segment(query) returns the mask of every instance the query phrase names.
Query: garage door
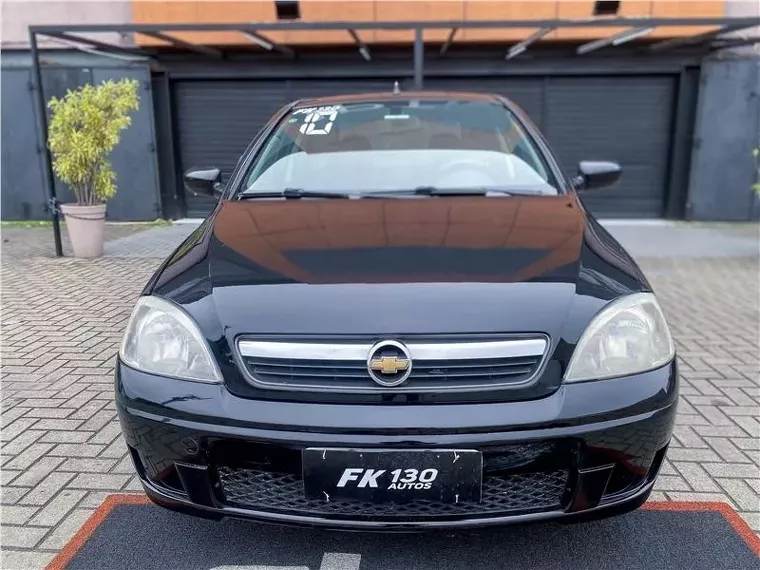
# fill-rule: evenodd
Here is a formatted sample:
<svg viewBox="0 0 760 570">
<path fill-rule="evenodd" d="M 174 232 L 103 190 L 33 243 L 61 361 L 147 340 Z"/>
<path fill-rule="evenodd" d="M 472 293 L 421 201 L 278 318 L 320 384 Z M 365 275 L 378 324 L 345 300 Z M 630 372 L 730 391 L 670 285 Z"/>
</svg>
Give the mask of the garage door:
<svg viewBox="0 0 760 570">
<path fill-rule="evenodd" d="M 428 78 L 425 88 L 493 92 L 505 94 L 523 108 L 543 131 L 567 174 L 574 175 L 579 161 L 585 159 L 612 160 L 621 163 L 624 172 L 620 183 L 613 188 L 597 190 L 584 194 L 584 203 L 596 214 L 603 217 L 660 217 L 664 211 L 671 129 L 676 81 L 672 76 L 473 78 Z M 238 158 L 253 136 L 277 108 L 293 99 L 334 94 L 389 90 L 388 80 L 302 80 L 304 81 L 230 81 L 184 82 L 174 85 L 180 155 L 183 169 L 203 165 L 219 166 L 227 178 Z M 202 217 L 213 207 L 214 201 L 187 195 L 187 216 Z"/>
<path fill-rule="evenodd" d="M 670 76 L 622 76 L 618 77 L 562 77 L 495 79 L 430 79 L 425 82 L 427 88 L 485 91 L 501 93 L 509 97 L 524 109 L 543 132 L 568 175 L 576 175 L 578 161 L 586 159 L 610 160 L 619 162 L 623 168 L 623 176 L 619 184 L 611 188 L 592 191 L 584 194 L 583 201 L 592 212 L 603 217 L 661 217 L 664 209 L 676 80 Z"/>
<path fill-rule="evenodd" d="M 340 94 L 390 90 L 392 86 L 388 80 L 322 80 L 280 81 L 192 81 L 178 82 L 174 86 L 177 137 L 179 145 L 182 171 L 195 166 L 215 166 L 221 168 L 225 180 L 229 177 L 238 159 L 257 132 L 278 108 L 294 99 Z M 204 217 L 213 207 L 216 201 L 203 197 L 196 197 L 186 193 L 187 217 Z"/>
</svg>

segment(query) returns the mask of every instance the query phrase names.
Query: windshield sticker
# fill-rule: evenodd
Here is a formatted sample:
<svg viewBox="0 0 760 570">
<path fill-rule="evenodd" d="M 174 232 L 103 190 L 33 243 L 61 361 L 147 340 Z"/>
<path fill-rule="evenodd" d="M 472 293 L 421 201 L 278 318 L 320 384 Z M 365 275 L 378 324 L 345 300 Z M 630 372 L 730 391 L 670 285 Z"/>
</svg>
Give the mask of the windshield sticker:
<svg viewBox="0 0 760 570">
<path fill-rule="evenodd" d="M 327 106 L 312 108 L 305 108 L 294 111 L 293 115 L 305 115 L 304 121 L 299 130 L 302 134 L 309 135 L 326 135 L 330 133 L 339 111 L 341 107 L 339 106 Z"/>
</svg>

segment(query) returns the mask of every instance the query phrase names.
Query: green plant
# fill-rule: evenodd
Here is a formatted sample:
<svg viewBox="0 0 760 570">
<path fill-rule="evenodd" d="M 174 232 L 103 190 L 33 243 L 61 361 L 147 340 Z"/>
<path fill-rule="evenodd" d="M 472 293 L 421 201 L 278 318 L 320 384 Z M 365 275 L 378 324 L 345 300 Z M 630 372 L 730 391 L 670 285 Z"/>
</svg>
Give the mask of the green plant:
<svg viewBox="0 0 760 570">
<path fill-rule="evenodd" d="M 123 79 L 118 81 L 108 80 L 96 86 L 88 84 L 74 91 L 70 90 L 60 99 L 54 97 L 47 103 L 52 113 L 49 127 L 48 144 L 53 157 L 53 168 L 57 176 L 72 189 L 79 205 L 90 205 L 102 203 L 113 197 L 116 192 L 116 176 L 108 156 L 118 143 L 122 131 L 131 124 L 130 112 L 139 109 L 138 80 Z"/>
</svg>

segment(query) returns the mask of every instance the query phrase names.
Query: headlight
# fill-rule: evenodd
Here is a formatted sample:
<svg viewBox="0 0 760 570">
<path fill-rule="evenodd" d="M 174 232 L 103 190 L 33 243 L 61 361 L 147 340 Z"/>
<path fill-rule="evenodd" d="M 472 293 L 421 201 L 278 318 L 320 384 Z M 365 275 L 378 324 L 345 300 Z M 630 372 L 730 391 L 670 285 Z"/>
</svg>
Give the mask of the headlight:
<svg viewBox="0 0 760 570">
<path fill-rule="evenodd" d="M 576 347 L 565 375 L 565 381 L 570 382 L 608 378 L 634 374 L 658 368 L 673 359 L 675 355 L 675 348 L 666 322 L 654 295 L 650 293 L 639 293 L 630 295 L 613 302 L 597 314 L 582 335 Z"/>
<path fill-rule="evenodd" d="M 197 381 L 216 383 L 222 382 L 221 375 L 209 347 L 193 320 L 182 310 L 170 302 L 157 297 L 145 296 L 139 299 L 131 315 L 120 350 L 120 357 L 123 362 L 136 369 L 149 373 Z"/>
</svg>

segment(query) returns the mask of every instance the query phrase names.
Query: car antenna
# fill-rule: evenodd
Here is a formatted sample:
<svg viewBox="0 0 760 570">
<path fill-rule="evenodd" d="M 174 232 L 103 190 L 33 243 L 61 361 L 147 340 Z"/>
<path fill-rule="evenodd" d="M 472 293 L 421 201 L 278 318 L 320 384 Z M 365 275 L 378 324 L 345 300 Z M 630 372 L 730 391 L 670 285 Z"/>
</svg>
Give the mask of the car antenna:
<svg viewBox="0 0 760 570">
<path fill-rule="evenodd" d="M 394 82 L 393 93 L 395 95 L 400 94 L 401 92 L 398 81 L 396 81 Z"/>
</svg>

